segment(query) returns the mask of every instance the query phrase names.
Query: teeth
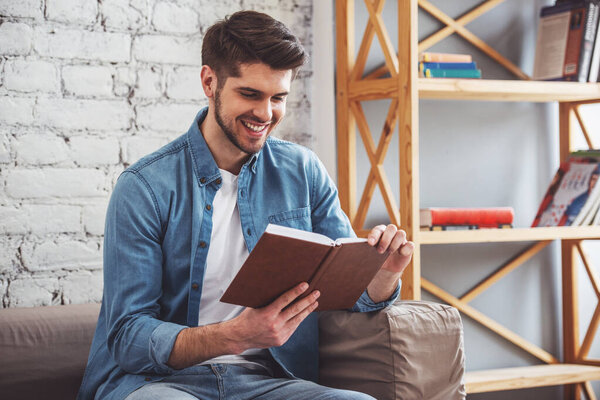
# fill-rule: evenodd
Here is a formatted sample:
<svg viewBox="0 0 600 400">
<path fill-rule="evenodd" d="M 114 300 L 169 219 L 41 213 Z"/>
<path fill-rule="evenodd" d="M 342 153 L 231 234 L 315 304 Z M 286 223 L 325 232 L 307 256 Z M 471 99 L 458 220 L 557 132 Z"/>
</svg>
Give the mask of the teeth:
<svg viewBox="0 0 600 400">
<path fill-rule="evenodd" d="M 249 122 L 242 121 L 243 124 L 248 128 L 255 132 L 261 132 L 267 126 L 261 126 L 248 123 Z"/>
</svg>

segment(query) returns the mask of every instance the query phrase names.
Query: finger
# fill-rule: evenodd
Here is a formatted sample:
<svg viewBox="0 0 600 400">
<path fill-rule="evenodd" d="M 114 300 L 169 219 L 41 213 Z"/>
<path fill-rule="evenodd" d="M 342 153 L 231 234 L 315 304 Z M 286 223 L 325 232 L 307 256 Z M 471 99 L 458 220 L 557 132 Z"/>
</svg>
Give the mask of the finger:
<svg viewBox="0 0 600 400">
<path fill-rule="evenodd" d="M 399 251 L 402 256 L 407 257 L 411 257 L 414 252 L 415 246 L 413 242 L 409 241 L 402 245 L 402 246 Z"/>
<path fill-rule="evenodd" d="M 377 246 L 377 250 L 379 253 L 383 253 L 388 250 L 389 246 L 397 231 L 398 230 L 396 226 L 392 224 L 391 224 L 386 227 L 385 231 L 382 235 Z"/>
<path fill-rule="evenodd" d="M 292 329 L 292 333 L 306 317 L 318 307 L 318 302 L 315 302 L 310 305 L 304 309 L 298 314 L 294 317 L 288 321 L 286 325 Z"/>
<path fill-rule="evenodd" d="M 293 288 L 284 293 L 270 304 L 266 307 L 271 310 L 278 313 L 294 301 L 308 289 L 308 283 L 302 282 Z"/>
<path fill-rule="evenodd" d="M 320 293 L 317 289 L 307 296 L 293 303 L 288 307 L 284 309 L 281 315 L 284 321 L 287 321 L 293 318 L 304 310 L 312 305 L 317 300 L 320 295 Z"/>
<path fill-rule="evenodd" d="M 378 225 L 371 229 L 371 230 L 368 236 L 368 242 L 371 246 L 375 246 L 379 241 L 381 236 L 387 227 L 384 225 Z"/>
<path fill-rule="evenodd" d="M 398 230 L 394 236 L 390 244 L 389 248 L 390 252 L 394 252 L 400 249 L 402 245 L 406 244 L 406 235 L 405 231 L 401 230 Z"/>
</svg>

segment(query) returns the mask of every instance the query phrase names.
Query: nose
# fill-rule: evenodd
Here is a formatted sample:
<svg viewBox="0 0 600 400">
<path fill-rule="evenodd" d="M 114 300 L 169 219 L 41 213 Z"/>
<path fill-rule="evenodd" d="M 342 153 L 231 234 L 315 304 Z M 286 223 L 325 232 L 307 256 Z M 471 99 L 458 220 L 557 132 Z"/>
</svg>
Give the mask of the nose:
<svg viewBox="0 0 600 400">
<path fill-rule="evenodd" d="M 260 102 L 256 105 L 253 111 L 254 116 L 262 122 L 267 122 L 272 120 L 273 113 L 272 106 L 270 99 L 265 100 Z"/>
</svg>

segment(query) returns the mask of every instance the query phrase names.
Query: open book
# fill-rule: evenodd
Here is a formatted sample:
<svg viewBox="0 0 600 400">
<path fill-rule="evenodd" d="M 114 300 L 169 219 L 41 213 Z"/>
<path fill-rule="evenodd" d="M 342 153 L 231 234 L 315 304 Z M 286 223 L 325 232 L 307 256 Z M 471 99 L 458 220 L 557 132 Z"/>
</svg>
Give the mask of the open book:
<svg viewBox="0 0 600 400">
<path fill-rule="evenodd" d="M 318 290 L 322 293 L 318 300 L 319 305 L 316 311 L 351 308 L 356 302 L 387 258 L 388 253 L 380 254 L 363 239 L 346 238 L 334 241 L 320 234 L 269 224 L 248 258 L 222 297 L 222 302 L 257 308 L 268 305 L 283 293 L 301 282 L 309 282 L 309 289 L 305 292 L 306 296 L 314 290 Z"/>
</svg>

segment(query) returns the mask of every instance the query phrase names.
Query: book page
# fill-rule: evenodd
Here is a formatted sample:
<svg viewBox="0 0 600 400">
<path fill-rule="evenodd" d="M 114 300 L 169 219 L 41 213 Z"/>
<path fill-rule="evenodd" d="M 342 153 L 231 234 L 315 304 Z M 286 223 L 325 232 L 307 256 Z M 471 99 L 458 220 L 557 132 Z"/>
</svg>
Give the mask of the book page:
<svg viewBox="0 0 600 400">
<path fill-rule="evenodd" d="M 547 16 L 540 19 L 536 47 L 536 51 L 533 78 L 537 80 L 556 79 L 563 76 L 563 69 L 569 29 L 570 15 L 572 14 L 568 11 L 559 14 Z"/>
<path fill-rule="evenodd" d="M 318 243 L 328 245 L 333 245 L 336 243 L 326 236 L 321 234 L 301 230 L 283 226 L 274 224 L 268 224 L 265 232 L 280 236 L 288 237 L 315 243 Z"/>
</svg>

